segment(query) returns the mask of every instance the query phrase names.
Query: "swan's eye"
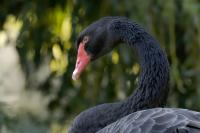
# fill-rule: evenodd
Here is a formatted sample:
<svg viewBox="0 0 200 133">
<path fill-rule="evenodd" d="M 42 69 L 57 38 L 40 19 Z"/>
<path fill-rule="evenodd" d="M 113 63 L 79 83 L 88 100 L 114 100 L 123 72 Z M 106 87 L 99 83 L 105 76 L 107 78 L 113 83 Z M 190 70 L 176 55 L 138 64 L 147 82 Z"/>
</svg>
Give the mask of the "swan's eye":
<svg viewBox="0 0 200 133">
<path fill-rule="evenodd" d="M 86 44 L 86 42 L 87 44 L 89 40 L 89 36 L 84 36 L 83 41 L 82 42 Z"/>
</svg>

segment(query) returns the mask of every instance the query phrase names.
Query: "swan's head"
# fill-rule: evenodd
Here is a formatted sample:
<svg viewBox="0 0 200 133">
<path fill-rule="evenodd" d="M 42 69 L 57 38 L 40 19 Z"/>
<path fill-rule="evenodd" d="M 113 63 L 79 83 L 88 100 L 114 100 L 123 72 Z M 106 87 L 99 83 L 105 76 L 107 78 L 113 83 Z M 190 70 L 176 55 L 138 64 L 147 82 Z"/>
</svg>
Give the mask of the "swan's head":
<svg viewBox="0 0 200 133">
<path fill-rule="evenodd" d="M 102 19 L 101 19 L 90 25 L 81 32 L 77 40 L 76 44 L 78 53 L 77 54 L 76 66 L 74 71 L 72 77 L 74 80 L 78 79 L 80 75 L 86 67 L 90 61 L 92 61 L 104 55 L 112 50 L 114 46 L 119 40 L 116 33 L 114 33 L 111 29 L 111 24 L 113 20 L 113 17 L 107 17 Z"/>
</svg>

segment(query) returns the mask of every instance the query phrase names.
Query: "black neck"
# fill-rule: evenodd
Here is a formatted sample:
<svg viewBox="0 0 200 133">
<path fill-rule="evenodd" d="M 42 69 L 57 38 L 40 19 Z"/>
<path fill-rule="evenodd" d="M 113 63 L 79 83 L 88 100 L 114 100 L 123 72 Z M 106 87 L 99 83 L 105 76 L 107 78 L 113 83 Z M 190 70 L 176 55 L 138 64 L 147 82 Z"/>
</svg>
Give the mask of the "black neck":
<svg viewBox="0 0 200 133">
<path fill-rule="evenodd" d="M 138 110 L 156 107 L 161 107 L 165 105 L 168 93 L 169 70 L 169 66 L 167 58 L 164 52 L 160 47 L 157 41 L 142 28 L 138 25 L 129 21 L 129 20 L 117 17 L 115 18 L 112 17 L 110 23 L 109 31 L 114 32 L 110 35 L 114 38 L 113 42 L 117 43 L 117 42 L 121 41 L 127 44 L 135 50 L 138 55 L 140 63 L 141 69 L 138 86 L 132 95 L 127 99 L 121 102 L 113 103 L 108 103 L 96 106 L 81 113 L 76 119 L 72 127 L 70 132 L 73 133 L 75 132 L 80 133 L 84 132 L 91 133 L 95 132 L 116 121 L 125 116 Z"/>
<path fill-rule="evenodd" d="M 138 25 L 134 23 L 130 22 L 126 20 L 125 21 L 121 20 L 115 20 L 112 26 L 111 26 L 113 31 L 117 33 L 118 33 L 119 40 L 126 43 L 127 44 L 136 51 L 137 54 L 140 62 L 141 70 L 138 86 L 137 88 L 131 96 L 124 102 L 123 102 L 122 106 L 126 106 L 126 111 L 122 111 L 128 113 L 129 113 L 144 109 L 156 107 L 161 107 L 165 105 L 167 100 L 168 92 L 169 70 L 169 66 L 168 61 L 166 55 L 162 49 L 160 47 L 158 42 L 149 34 L 142 28 Z"/>
</svg>

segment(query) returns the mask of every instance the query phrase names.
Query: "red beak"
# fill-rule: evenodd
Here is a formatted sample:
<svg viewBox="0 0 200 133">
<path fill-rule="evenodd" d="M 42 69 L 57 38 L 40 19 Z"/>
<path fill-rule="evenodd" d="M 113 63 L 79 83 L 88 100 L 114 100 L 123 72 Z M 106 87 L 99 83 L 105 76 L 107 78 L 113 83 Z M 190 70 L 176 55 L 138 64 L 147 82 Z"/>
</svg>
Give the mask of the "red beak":
<svg viewBox="0 0 200 133">
<path fill-rule="evenodd" d="M 78 51 L 77 57 L 75 70 L 74 71 L 72 75 L 72 79 L 75 80 L 77 80 L 80 76 L 83 71 L 86 67 L 87 65 L 90 61 L 90 57 L 86 51 L 85 51 L 84 47 L 85 43 L 81 42 L 79 46 Z"/>
</svg>

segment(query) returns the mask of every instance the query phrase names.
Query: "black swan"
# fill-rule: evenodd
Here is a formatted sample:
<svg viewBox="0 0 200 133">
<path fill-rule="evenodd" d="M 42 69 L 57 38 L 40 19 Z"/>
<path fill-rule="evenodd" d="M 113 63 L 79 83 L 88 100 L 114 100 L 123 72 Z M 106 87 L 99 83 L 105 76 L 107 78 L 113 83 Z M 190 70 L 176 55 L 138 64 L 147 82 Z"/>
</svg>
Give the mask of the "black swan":
<svg viewBox="0 0 200 133">
<path fill-rule="evenodd" d="M 85 111 L 79 114 L 74 121 L 69 131 L 71 133 L 148 133 L 195 133 L 200 132 L 200 113 L 184 109 L 168 108 L 161 108 L 165 106 L 169 90 L 168 86 L 169 76 L 169 64 L 165 53 L 160 47 L 158 42 L 139 25 L 124 17 L 105 17 L 92 24 L 80 33 L 77 42 L 78 55 L 77 56 L 76 67 L 71 78 L 77 79 L 90 61 L 92 61 L 109 52 L 119 43 L 123 42 L 133 48 L 137 54 L 140 62 L 141 70 L 138 86 L 134 93 L 127 99 L 123 101 L 114 103 L 108 103 L 96 106 Z"/>
</svg>

